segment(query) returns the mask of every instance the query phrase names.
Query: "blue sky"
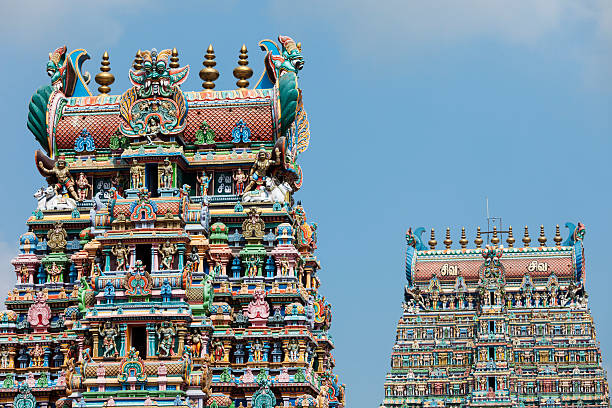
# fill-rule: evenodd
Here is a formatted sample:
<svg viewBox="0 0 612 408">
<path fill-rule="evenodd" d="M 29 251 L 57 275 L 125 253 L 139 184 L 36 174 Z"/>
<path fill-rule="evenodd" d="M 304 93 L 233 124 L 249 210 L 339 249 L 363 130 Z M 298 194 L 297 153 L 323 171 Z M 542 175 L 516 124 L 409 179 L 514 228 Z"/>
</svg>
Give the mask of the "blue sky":
<svg viewBox="0 0 612 408">
<path fill-rule="evenodd" d="M 612 4 L 604 0 L 559 1 L 441 0 L 435 2 L 338 0 L 332 6 L 321 0 L 292 4 L 288 2 L 158 2 L 109 0 L 102 2 L 23 0 L 3 8 L 0 49 L 6 60 L 0 67 L 2 82 L 0 104 L 3 120 L 0 169 L 3 198 L 0 202 L 0 259 L 4 268 L 3 293 L 14 280 L 8 260 L 17 253 L 17 237 L 26 230 L 24 221 L 36 206 L 31 194 L 44 183 L 33 164 L 34 138 L 25 127 L 28 101 L 36 88 L 49 82 L 44 69 L 50 51 L 63 44 L 88 50 L 92 58 L 85 66 L 95 76 L 102 52 L 109 50 L 116 94 L 128 88 L 127 72 L 137 49 L 178 47 L 182 63 L 190 63 L 193 71 L 182 89 L 200 89 L 199 69 L 208 43 L 213 43 L 221 76 L 216 89 L 233 89 L 235 80 L 232 75 L 242 42 L 248 46 L 251 66 L 259 74 L 263 56 L 257 47 L 258 40 L 284 34 L 302 42 L 306 62 L 300 81 L 313 132 L 309 150 L 300 157 L 306 181 L 297 198 L 303 201 L 310 220 L 318 222 L 323 293 L 333 304 L 336 371 L 347 385 L 347 404 L 352 407 L 377 407 L 382 399 L 383 384 L 401 308 L 404 273 L 405 230 L 410 226 L 436 227 L 439 243 L 444 229 L 451 226 L 455 243 L 462 224 L 473 241 L 476 225 L 485 226 L 485 197 L 489 198 L 491 213 L 518 230 L 527 224 L 534 235 L 542 223 L 551 239 L 555 224 L 581 220 L 586 226 L 587 289 L 607 370 L 612 367 L 612 305 L 609 248 L 612 243 L 611 191 L 612 73 Z"/>
</svg>

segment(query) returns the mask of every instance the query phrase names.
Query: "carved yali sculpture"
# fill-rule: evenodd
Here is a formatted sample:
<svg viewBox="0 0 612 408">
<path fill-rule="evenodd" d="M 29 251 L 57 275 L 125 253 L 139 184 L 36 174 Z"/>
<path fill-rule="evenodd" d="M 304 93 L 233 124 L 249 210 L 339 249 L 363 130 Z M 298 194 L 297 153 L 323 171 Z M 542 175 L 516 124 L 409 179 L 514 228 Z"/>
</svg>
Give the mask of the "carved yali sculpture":
<svg viewBox="0 0 612 408">
<path fill-rule="evenodd" d="M 260 242 L 263 238 L 265 231 L 265 222 L 260 219 L 260 210 L 254 207 L 253 207 L 248 210 L 247 214 L 248 218 L 243 222 L 242 227 L 242 233 L 244 237 L 248 243 L 255 243 Z"/>
<path fill-rule="evenodd" d="M 57 221 L 54 225 L 52 229 L 48 231 L 47 236 L 47 244 L 51 252 L 64 252 L 66 248 L 67 244 L 67 233 L 63 227 L 63 223 L 61 221 Z"/>
</svg>

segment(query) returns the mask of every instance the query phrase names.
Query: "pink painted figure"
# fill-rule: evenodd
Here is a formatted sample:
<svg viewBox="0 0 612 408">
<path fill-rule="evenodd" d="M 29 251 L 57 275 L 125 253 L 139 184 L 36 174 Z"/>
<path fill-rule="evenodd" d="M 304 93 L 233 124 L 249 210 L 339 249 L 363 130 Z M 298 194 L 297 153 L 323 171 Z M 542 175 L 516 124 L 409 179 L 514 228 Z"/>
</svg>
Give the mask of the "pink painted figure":
<svg viewBox="0 0 612 408">
<path fill-rule="evenodd" d="M 265 300 L 265 292 L 259 288 L 254 291 L 254 298 L 248 305 L 246 314 L 255 328 L 256 327 L 261 327 L 266 325 L 267 319 L 270 314 L 270 309 L 269 305 Z"/>
</svg>

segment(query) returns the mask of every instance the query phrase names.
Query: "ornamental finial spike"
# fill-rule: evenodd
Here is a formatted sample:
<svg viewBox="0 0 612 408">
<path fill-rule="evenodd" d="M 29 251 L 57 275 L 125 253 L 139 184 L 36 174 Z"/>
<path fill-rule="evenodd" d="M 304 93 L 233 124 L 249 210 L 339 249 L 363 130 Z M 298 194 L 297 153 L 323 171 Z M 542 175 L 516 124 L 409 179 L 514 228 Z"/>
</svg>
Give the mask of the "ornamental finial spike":
<svg viewBox="0 0 612 408">
<path fill-rule="evenodd" d="M 219 76 L 219 71 L 213 67 L 217 66 L 216 65 L 214 49 L 211 43 L 208 48 L 203 62 L 204 68 L 200 70 L 199 75 L 203 82 L 201 86 L 205 89 L 214 89 L 215 85 L 214 82 Z"/>
<path fill-rule="evenodd" d="M 171 54 L 169 66 L 171 68 L 177 68 L 181 65 L 179 65 L 179 61 L 178 52 L 176 48 L 173 48 L 171 52 Z"/>
<path fill-rule="evenodd" d="M 541 225 L 540 230 L 540 235 L 538 239 L 538 243 L 539 242 L 541 247 L 542 247 L 546 246 L 547 238 L 546 238 L 543 225 Z"/>
<path fill-rule="evenodd" d="M 493 234 L 491 239 L 491 243 L 492 243 L 496 246 L 499 244 L 500 240 L 498 236 L 497 228 L 495 225 L 493 228 Z"/>
<path fill-rule="evenodd" d="M 134 70 L 138 71 L 142 69 L 143 66 L 142 65 L 144 61 L 141 54 L 141 50 L 139 49 L 136 54 L 133 62 L 133 66 Z"/>
<path fill-rule="evenodd" d="M 247 46 L 243 44 L 240 50 L 240 54 L 238 62 L 238 67 L 234 68 L 233 74 L 238 80 L 236 84 L 238 88 L 244 88 L 248 87 L 249 83 L 248 79 L 253 75 L 253 71 L 248 65 L 248 52 L 246 47 Z"/>
<path fill-rule="evenodd" d="M 524 245 L 524 247 L 529 247 L 529 245 L 531 241 L 531 239 L 529 235 L 528 226 L 525 226 L 524 232 L 524 236 L 522 239 L 522 241 Z"/>
<path fill-rule="evenodd" d="M 515 238 L 513 237 L 513 233 L 512 226 L 509 226 L 508 231 L 508 237 L 506 240 L 507 243 L 509 248 L 510 248 L 514 247 L 514 243 L 516 242 Z"/>
<path fill-rule="evenodd" d="M 560 229 L 558 223 L 556 226 L 556 230 L 555 235 L 553 239 L 556 245 L 556 246 L 560 246 L 563 239 L 562 238 L 560 234 Z"/>
<path fill-rule="evenodd" d="M 437 242 L 435 238 L 435 232 L 433 228 L 431 230 L 431 234 L 430 239 L 428 242 L 429 245 L 432 250 L 436 248 Z"/>
<path fill-rule="evenodd" d="M 477 248 L 481 248 L 482 244 L 483 244 L 483 240 L 481 236 L 481 228 L 479 227 L 477 227 L 477 234 L 475 239 L 474 242 L 475 243 Z"/>
<path fill-rule="evenodd" d="M 450 228 L 447 228 L 446 231 L 446 236 L 444 241 L 443 242 L 446 248 L 446 249 L 450 249 L 453 241 L 451 240 L 450 233 Z"/>
<path fill-rule="evenodd" d="M 459 241 L 460 244 L 462 249 L 464 249 L 467 247 L 468 241 L 466 237 L 465 228 L 466 227 L 462 227 L 461 236 L 460 240 Z"/>
<path fill-rule="evenodd" d="M 102 94 L 107 94 L 111 91 L 109 86 L 115 81 L 114 75 L 108 71 L 111 71 L 108 52 L 105 51 L 102 57 L 100 71 L 95 77 L 95 82 L 100 85 L 97 90 Z"/>
</svg>

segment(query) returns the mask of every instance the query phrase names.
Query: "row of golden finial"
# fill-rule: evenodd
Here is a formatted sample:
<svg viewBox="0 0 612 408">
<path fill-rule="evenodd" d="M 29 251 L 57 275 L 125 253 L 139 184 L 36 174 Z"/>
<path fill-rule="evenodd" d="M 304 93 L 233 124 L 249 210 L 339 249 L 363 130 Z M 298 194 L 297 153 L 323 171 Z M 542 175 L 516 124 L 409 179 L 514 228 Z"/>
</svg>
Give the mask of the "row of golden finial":
<svg viewBox="0 0 612 408">
<path fill-rule="evenodd" d="M 499 234 L 507 234 L 506 242 L 509 248 L 513 248 L 515 244 L 516 240 L 513 234 L 512 226 L 509 226 L 507 231 L 499 232 L 498 231 L 496 226 L 494 226 L 492 231 L 486 233 L 491 234 L 490 243 L 497 247 L 501 241 Z M 537 239 L 540 247 L 545 247 L 548 240 L 545 235 L 544 226 L 541 224 L 539 237 Z M 524 234 L 522 239 L 523 247 L 529 247 L 532 240 L 529 234 L 528 226 L 524 226 Z M 462 249 L 466 249 L 469 242 L 466 236 L 465 227 L 462 227 L 459 242 Z M 481 228 L 478 227 L 474 243 L 477 248 L 481 248 L 484 242 L 482 235 Z M 430 239 L 427 243 L 431 250 L 435 250 L 438 243 L 435 237 L 435 231 L 432 227 L 431 232 Z M 450 249 L 453 242 L 451 238 L 450 228 L 446 228 L 446 234 L 443 243 L 446 249 Z M 553 239 L 555 246 L 560 246 L 563 240 L 560 234 L 560 228 L 557 224 L 554 238 Z"/>
<path fill-rule="evenodd" d="M 215 58 L 216 58 L 212 44 L 210 44 L 204 57 L 203 63 L 204 67 L 199 71 L 199 75 L 203 82 L 202 85 L 203 89 L 212 90 L 215 86 L 214 81 L 219 78 L 219 71 L 215 69 L 216 63 Z M 240 50 L 238 65 L 233 71 L 233 75 L 238 80 L 236 84 L 238 88 L 246 88 L 250 85 L 248 79 L 252 77 L 253 73 L 252 68 L 248 66 L 248 53 L 246 45 L 243 44 Z M 115 80 L 114 76 L 110 71 L 109 53 L 105 51 L 102 57 L 100 72 L 95 77 L 95 81 L 99 86 L 98 91 L 102 94 L 108 94 L 110 91 L 110 86 Z M 179 54 L 176 48 L 173 48 L 170 59 L 169 68 L 179 68 Z M 132 66 L 136 71 L 142 69 L 143 60 L 140 49 L 135 56 Z"/>
</svg>

